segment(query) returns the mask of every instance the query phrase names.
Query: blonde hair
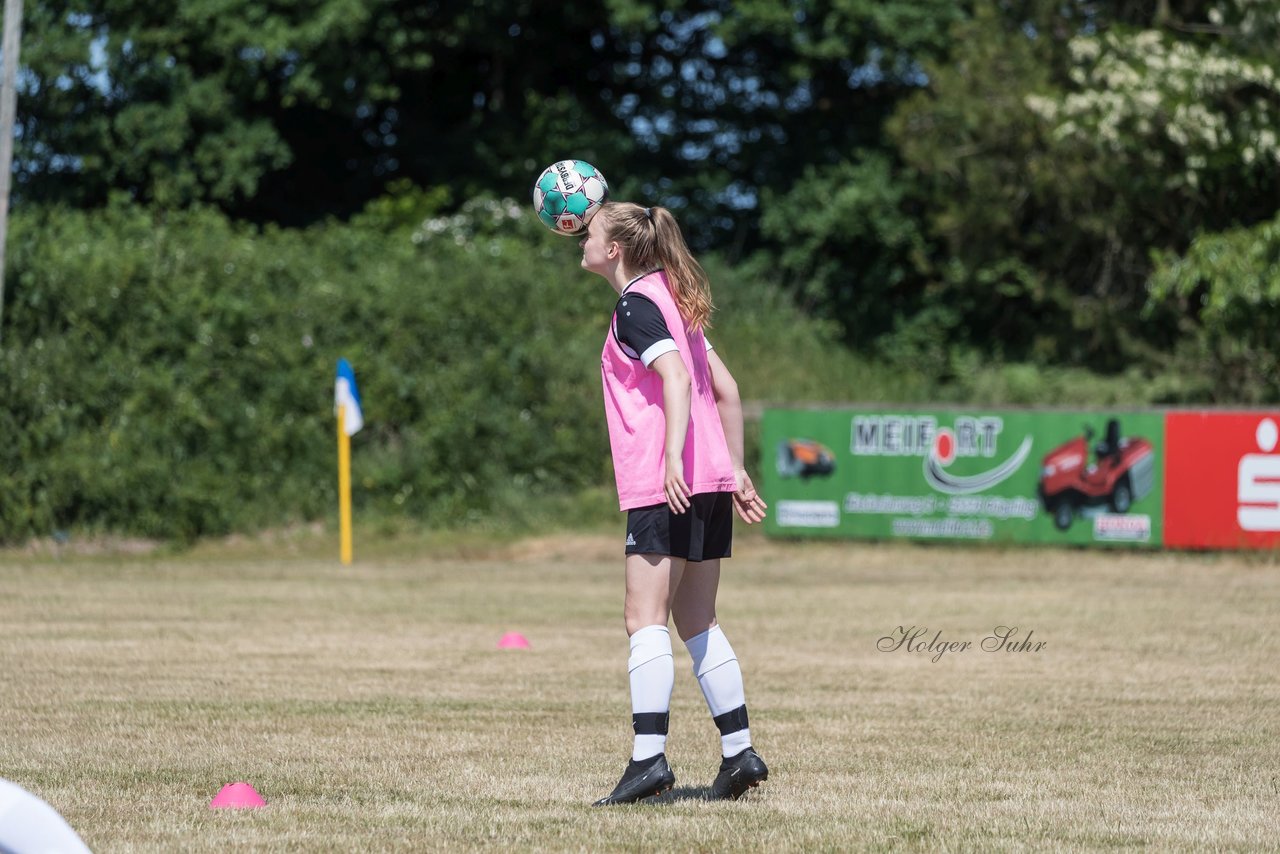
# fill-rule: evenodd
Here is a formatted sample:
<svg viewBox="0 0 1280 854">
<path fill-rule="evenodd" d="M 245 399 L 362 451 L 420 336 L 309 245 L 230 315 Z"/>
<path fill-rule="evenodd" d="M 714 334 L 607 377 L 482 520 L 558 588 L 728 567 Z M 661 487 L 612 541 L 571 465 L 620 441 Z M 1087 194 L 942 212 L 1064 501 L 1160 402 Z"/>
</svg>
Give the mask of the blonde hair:
<svg viewBox="0 0 1280 854">
<path fill-rule="evenodd" d="M 709 280 L 704 270 L 691 253 L 675 218 L 667 209 L 660 207 L 646 208 L 636 204 L 623 202 L 606 202 L 597 215 L 604 217 L 606 240 L 619 243 L 627 269 L 636 272 L 645 272 L 659 268 L 665 269 L 669 286 L 681 315 L 690 330 L 709 329 L 713 307 Z"/>
</svg>

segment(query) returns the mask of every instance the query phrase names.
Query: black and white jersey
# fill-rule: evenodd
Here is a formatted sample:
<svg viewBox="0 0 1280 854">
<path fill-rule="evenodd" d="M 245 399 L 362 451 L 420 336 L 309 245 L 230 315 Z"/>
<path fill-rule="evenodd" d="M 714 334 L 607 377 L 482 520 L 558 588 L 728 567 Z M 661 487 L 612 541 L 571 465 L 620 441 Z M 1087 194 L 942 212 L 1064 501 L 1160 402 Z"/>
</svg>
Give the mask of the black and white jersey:
<svg viewBox="0 0 1280 854">
<path fill-rule="evenodd" d="M 637 294 L 630 294 L 625 289 L 617 304 L 614 315 L 614 333 L 624 352 L 631 358 L 640 360 L 647 369 L 661 355 L 678 349 L 660 309 L 647 297 Z M 712 344 L 707 339 L 706 350 L 712 350 Z"/>
</svg>

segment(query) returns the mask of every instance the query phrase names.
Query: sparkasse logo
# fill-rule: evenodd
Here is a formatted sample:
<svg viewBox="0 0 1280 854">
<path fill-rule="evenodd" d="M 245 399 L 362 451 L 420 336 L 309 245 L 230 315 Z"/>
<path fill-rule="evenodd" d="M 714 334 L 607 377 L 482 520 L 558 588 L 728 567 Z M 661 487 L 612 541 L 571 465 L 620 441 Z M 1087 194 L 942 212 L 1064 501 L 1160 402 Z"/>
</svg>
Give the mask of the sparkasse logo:
<svg viewBox="0 0 1280 854">
<path fill-rule="evenodd" d="M 1205 411 L 1171 412 L 1166 416 L 1166 457 L 1163 540 L 1167 547 L 1280 549 L 1280 410 L 1255 411 Z"/>
<path fill-rule="evenodd" d="M 1275 422 L 1270 418 L 1265 418 L 1257 425 L 1255 436 L 1258 448 L 1263 453 L 1249 453 L 1241 457 L 1238 465 L 1237 522 L 1244 531 L 1266 532 L 1280 531 L 1280 454 L 1274 453 L 1280 433 Z"/>
</svg>

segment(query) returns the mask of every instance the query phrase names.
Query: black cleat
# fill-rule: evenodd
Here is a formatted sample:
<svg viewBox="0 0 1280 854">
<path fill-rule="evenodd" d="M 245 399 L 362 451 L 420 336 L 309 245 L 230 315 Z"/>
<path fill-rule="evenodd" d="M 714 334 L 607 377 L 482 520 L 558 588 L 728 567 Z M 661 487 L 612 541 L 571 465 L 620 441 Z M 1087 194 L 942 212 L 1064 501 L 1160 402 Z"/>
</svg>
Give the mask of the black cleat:
<svg viewBox="0 0 1280 854">
<path fill-rule="evenodd" d="M 749 789 L 757 786 L 768 778 L 768 769 L 763 760 L 752 748 L 748 747 L 735 756 L 723 759 L 719 772 L 710 789 L 708 797 L 714 800 L 738 799 Z"/>
<path fill-rule="evenodd" d="M 657 756 L 638 761 L 633 760 L 629 762 L 619 783 L 611 794 L 595 802 L 592 806 L 633 803 L 647 797 L 658 795 L 670 790 L 674 786 L 675 776 L 667 761 L 664 753 Z"/>
</svg>

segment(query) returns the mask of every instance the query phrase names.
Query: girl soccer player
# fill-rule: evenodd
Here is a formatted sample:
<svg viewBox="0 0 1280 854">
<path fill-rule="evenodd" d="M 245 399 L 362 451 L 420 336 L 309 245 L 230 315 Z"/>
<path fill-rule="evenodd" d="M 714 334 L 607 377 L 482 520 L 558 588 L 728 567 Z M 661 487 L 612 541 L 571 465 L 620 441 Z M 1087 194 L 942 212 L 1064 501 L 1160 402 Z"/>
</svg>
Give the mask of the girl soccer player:
<svg viewBox="0 0 1280 854">
<path fill-rule="evenodd" d="M 674 217 L 665 208 L 610 202 L 591 219 L 583 246 L 582 267 L 605 278 L 619 295 L 602 356 L 604 399 L 621 510 L 627 511 L 624 618 L 630 641 L 629 669 L 634 737 L 632 758 L 615 790 L 595 805 L 629 803 L 670 790 L 675 779 L 664 754 L 674 670 L 668 621 L 671 616 L 693 659 L 693 669 L 720 734 L 724 759 L 709 794 L 716 799 L 735 799 L 767 778 L 768 769 L 751 745 L 741 670 L 732 649 L 717 621 L 715 606 L 722 559 L 730 556 L 734 509 L 748 525 L 764 519 L 766 507 L 744 469 L 741 403 L 734 379 L 703 334 L 712 309 L 708 279 L 690 252 Z"/>
</svg>

